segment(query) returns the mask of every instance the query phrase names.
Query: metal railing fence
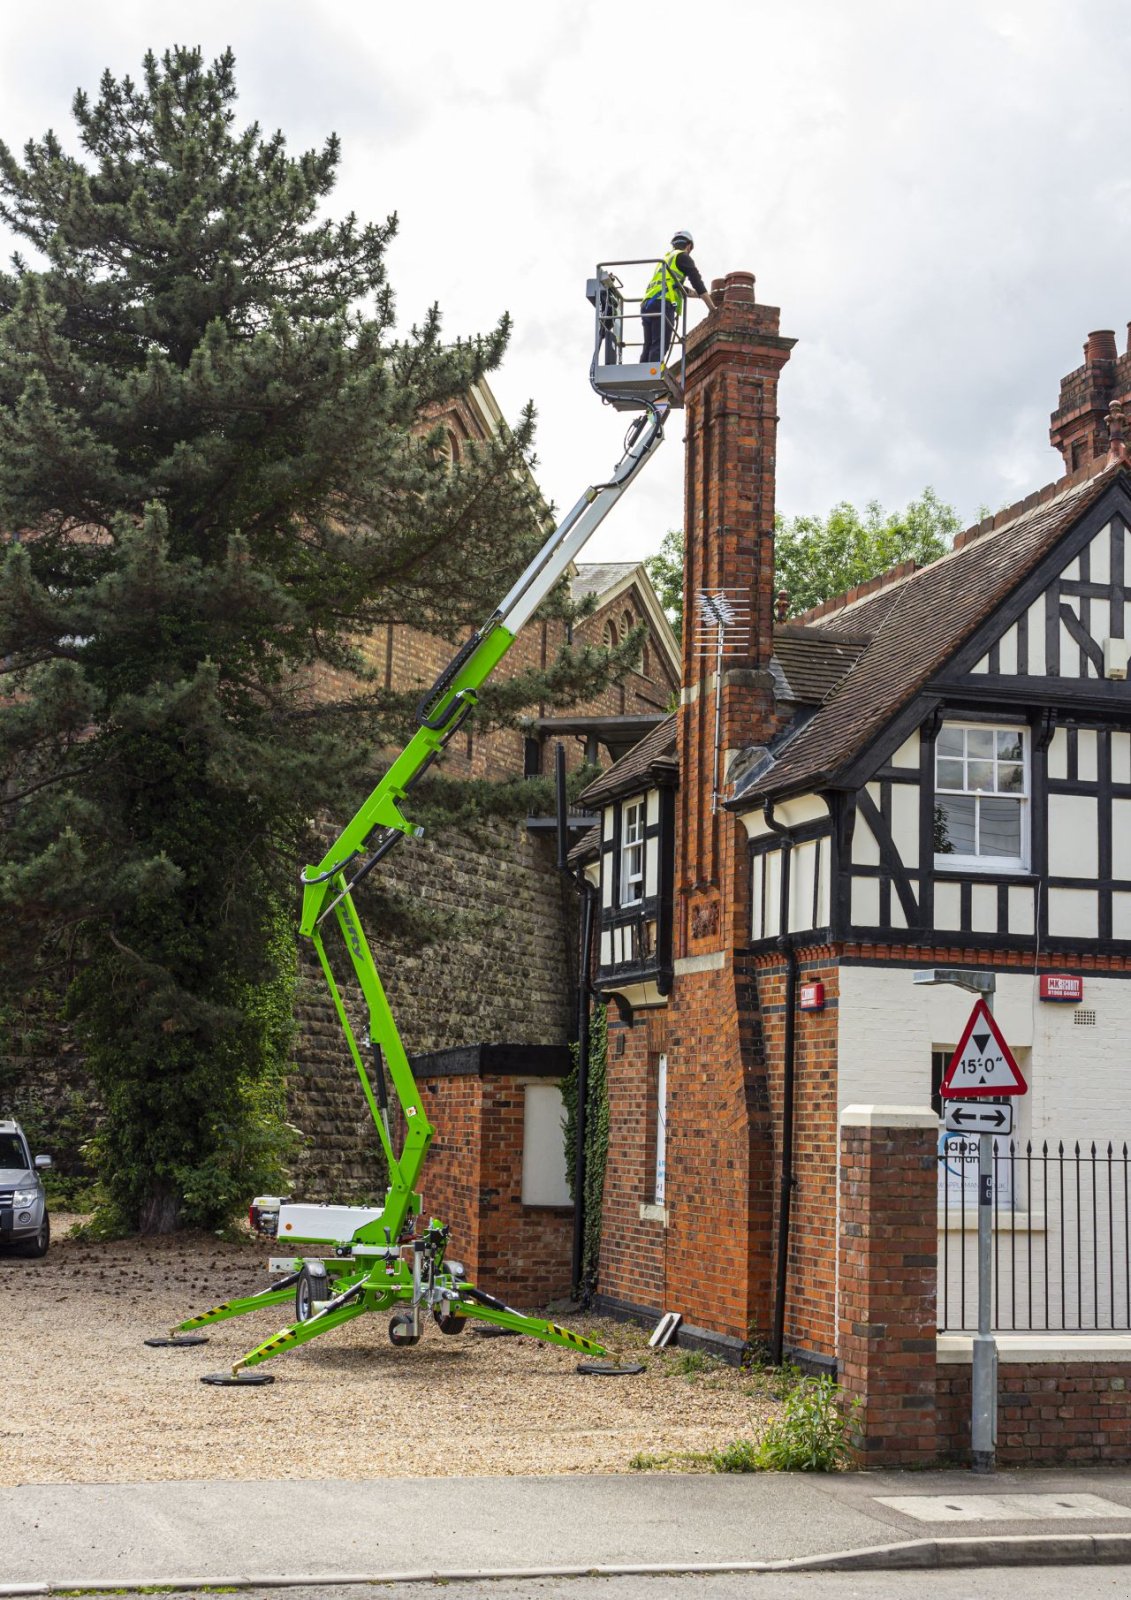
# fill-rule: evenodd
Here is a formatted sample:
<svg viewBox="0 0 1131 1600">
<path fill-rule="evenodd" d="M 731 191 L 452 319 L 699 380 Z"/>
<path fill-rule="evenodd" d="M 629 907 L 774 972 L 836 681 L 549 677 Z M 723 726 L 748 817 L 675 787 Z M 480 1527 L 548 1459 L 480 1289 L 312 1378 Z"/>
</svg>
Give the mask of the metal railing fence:
<svg viewBox="0 0 1131 1600">
<path fill-rule="evenodd" d="M 993 1327 L 999 1331 L 1131 1331 L 1131 1198 L 1128 1145 L 1034 1144 L 996 1138 L 993 1165 Z M 938 1330 L 967 1331 L 977 1327 L 977 1138 L 946 1136 L 938 1158 Z"/>
</svg>

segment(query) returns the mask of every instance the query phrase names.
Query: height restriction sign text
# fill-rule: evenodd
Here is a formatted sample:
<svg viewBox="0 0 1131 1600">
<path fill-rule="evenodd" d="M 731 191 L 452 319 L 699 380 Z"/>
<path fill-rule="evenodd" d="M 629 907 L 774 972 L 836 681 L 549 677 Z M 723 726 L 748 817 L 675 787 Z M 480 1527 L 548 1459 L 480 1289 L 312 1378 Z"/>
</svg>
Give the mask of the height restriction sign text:
<svg viewBox="0 0 1131 1600">
<path fill-rule="evenodd" d="M 1027 1084 L 984 999 L 978 999 L 966 1025 L 963 1035 L 943 1078 L 940 1091 L 943 1099 L 991 1099 L 1027 1094 Z"/>
</svg>

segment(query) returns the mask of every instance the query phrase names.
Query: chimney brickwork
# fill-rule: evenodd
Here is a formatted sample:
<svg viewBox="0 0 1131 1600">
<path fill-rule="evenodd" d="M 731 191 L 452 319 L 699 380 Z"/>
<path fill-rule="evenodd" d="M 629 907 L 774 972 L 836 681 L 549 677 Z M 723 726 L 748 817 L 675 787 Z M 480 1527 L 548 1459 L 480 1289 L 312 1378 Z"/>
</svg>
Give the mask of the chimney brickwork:
<svg viewBox="0 0 1131 1600">
<path fill-rule="evenodd" d="M 1066 472 L 1073 472 L 1108 452 L 1109 442 L 1108 412 L 1113 402 L 1131 400 L 1131 328 L 1129 324 L 1127 351 L 1118 353 L 1114 331 L 1108 330 L 1092 331 L 1084 345 L 1084 364 L 1062 379 L 1058 407 L 1051 415 L 1050 442 L 1062 455 Z"/>
<path fill-rule="evenodd" d="M 776 725 L 770 668 L 774 608 L 773 541 L 778 379 L 795 341 L 780 336 L 778 308 L 756 303 L 753 274 L 736 271 L 711 287 L 719 309 L 688 338 L 686 375 L 685 616 L 679 737 L 681 778 L 676 832 L 675 977 L 670 1003 L 668 1140 L 671 1172 L 679 1174 L 678 1191 L 670 1194 L 666 1249 L 667 1305 L 679 1306 L 694 1323 L 696 1307 L 682 1297 L 711 1303 L 706 1325 L 740 1342 L 765 1335 L 769 1323 L 772 1261 L 773 1169 L 769 1095 L 754 972 L 736 952 L 749 942 L 749 846 L 743 825 L 722 807 L 728 762 L 740 749 L 767 741 Z M 738 617 L 717 683 L 717 661 L 697 625 L 697 599 L 703 593 L 727 595 Z"/>
</svg>

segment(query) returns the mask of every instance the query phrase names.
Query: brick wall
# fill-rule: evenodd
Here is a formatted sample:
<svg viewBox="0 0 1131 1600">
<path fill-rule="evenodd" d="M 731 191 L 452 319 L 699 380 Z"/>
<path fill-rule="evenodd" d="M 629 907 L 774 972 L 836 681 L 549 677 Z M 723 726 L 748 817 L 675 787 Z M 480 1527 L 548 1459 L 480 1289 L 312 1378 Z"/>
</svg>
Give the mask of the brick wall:
<svg viewBox="0 0 1131 1600">
<path fill-rule="evenodd" d="M 651 1206 L 655 1199 L 655 1177 L 658 1057 L 667 1047 L 665 1008 L 638 1013 L 630 1024 L 615 1021 L 610 1010 L 606 1075 L 609 1107 L 609 1152 L 603 1193 L 601 1247 L 598 1284 L 601 1303 L 628 1306 L 657 1315 L 665 1308 L 665 1223 L 663 1217 L 641 1215 L 641 1206 Z"/>
<path fill-rule="evenodd" d="M 838 1325 L 841 1381 L 847 1401 L 857 1403 L 850 1430 L 857 1462 L 870 1466 L 926 1466 L 937 1458 L 935 1308 L 937 1253 L 935 1206 L 937 1121 L 930 1109 L 862 1106 L 846 1108 L 841 1119 Z"/>
<path fill-rule="evenodd" d="M 518 1047 L 484 1045 L 414 1061 L 414 1074 L 421 1086 L 426 1111 L 436 1130 L 424 1178 L 425 1209 L 450 1225 L 450 1251 L 480 1287 L 517 1306 L 538 1306 L 569 1295 L 573 1216 L 572 1206 L 525 1205 L 522 1197 L 525 1085 L 539 1079 L 560 1079 L 569 1061 L 565 1048 L 523 1051 Z M 526 1070 L 503 1070 L 509 1061 Z"/>
<path fill-rule="evenodd" d="M 711 806 L 717 704 L 721 720 L 721 769 L 732 751 L 768 738 L 774 724 L 771 677 L 773 533 L 778 378 L 794 341 L 780 337 L 778 308 L 756 303 L 752 274 L 735 272 L 717 286 L 722 308 L 688 338 L 685 520 L 687 540 L 682 704 L 678 724 L 681 782 L 677 804 L 674 930 L 675 978 L 669 1008 L 669 1262 L 678 1263 L 678 1284 L 668 1283 L 669 1302 L 731 1340 L 764 1339 L 769 1332 L 774 1171 L 766 1074 L 756 984 L 744 958 L 732 954 L 748 941 L 749 914 L 745 832 L 729 812 Z M 722 685 L 714 684 L 713 660 L 699 651 L 692 619 L 699 590 L 724 590 L 750 613 L 746 648 L 725 657 Z"/>
<path fill-rule="evenodd" d="M 787 1351 L 831 1359 L 836 1353 L 835 1281 L 838 1149 L 837 1074 L 838 968 L 831 951 L 799 951 L 797 983 L 824 982 L 826 1007 L 820 1011 L 794 1011 L 794 1059 L 793 1187 L 791 1196 L 784 1340 Z M 784 1157 L 783 1117 L 784 1109 L 786 966 L 777 953 L 754 960 L 769 1105 L 769 1137 L 773 1163 L 772 1200 L 772 1240 L 766 1272 L 774 1282 L 780 1206 L 780 1165 Z"/>
<path fill-rule="evenodd" d="M 1013 1363 L 999 1360 L 997 1463 L 1009 1466 L 1131 1462 L 1131 1363 L 1123 1361 Z M 971 1412 L 970 1365 L 943 1363 L 938 1366 L 938 1417 L 939 1453 L 944 1457 L 965 1463 L 969 1453 Z"/>
</svg>

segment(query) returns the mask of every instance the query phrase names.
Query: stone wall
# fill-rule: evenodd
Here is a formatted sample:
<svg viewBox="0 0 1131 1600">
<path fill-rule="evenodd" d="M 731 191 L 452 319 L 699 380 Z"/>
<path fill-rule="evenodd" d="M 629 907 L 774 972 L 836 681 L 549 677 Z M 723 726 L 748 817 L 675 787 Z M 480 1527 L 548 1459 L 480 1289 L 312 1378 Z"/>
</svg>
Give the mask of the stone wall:
<svg viewBox="0 0 1131 1600">
<path fill-rule="evenodd" d="M 383 884 L 421 908 L 457 918 L 452 937 L 416 949 L 383 934 L 378 921 L 366 916 L 374 956 L 409 1054 L 481 1041 L 503 1040 L 562 1045 L 568 1036 L 576 959 L 576 899 L 572 883 L 558 872 L 553 836 L 532 834 L 521 820 L 492 819 L 465 831 L 445 830 L 434 839 L 401 845 L 380 868 Z M 288 1116 L 303 1138 L 293 1171 L 293 1192 L 312 1201 L 356 1201 L 384 1193 L 384 1167 L 377 1137 L 319 966 L 305 941 L 301 941 L 303 962 L 297 1002 L 296 1069 L 290 1081 Z M 48 1151 L 65 1154 L 64 1173 L 79 1169 L 78 1148 L 95 1128 L 98 1106 L 80 1057 L 44 1018 L 12 1054 L 0 1056 L 0 1115 L 24 1119 Z M 349 966 L 331 936 L 326 945 L 341 979 Z M 355 1025 L 362 1023 L 355 989 L 344 986 Z"/>
<path fill-rule="evenodd" d="M 383 938 L 379 923 L 363 912 L 375 960 L 409 1056 L 488 1040 L 560 1045 L 567 1040 L 575 972 L 576 918 L 575 891 L 556 868 L 556 845 L 551 836 L 531 834 L 522 821 L 493 820 L 468 831 L 446 830 L 435 839 L 403 844 L 379 869 L 385 886 L 427 910 L 458 918 L 452 937 L 413 950 L 397 939 Z M 290 1118 L 304 1133 L 304 1148 L 295 1169 L 295 1190 L 310 1200 L 361 1198 L 382 1182 L 377 1138 L 320 970 L 313 960 L 305 968 L 298 1015 L 297 1069 L 289 1102 Z M 326 943 L 337 972 L 343 969 L 333 937 Z M 351 1004 L 355 1026 L 361 1026 L 360 1010 Z"/>
</svg>

